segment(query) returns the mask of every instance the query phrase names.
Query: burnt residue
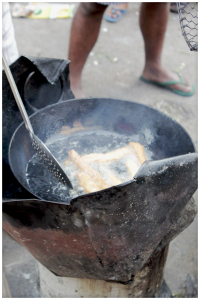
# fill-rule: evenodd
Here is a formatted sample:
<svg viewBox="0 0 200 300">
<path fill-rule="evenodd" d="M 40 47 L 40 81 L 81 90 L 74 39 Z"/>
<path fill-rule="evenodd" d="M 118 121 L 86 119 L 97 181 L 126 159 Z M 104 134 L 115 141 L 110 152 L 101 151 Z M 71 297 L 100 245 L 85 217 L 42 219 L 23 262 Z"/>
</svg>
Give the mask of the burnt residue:
<svg viewBox="0 0 200 300">
<path fill-rule="evenodd" d="M 133 283 L 134 279 L 134 277 L 136 276 L 132 275 L 130 280 L 129 280 L 126 282 L 118 281 L 116 282 L 121 284 L 124 285 L 131 285 Z M 110 280 L 106 280 L 106 282 L 115 283 L 117 283 L 114 281 Z"/>
<path fill-rule="evenodd" d="M 180 215 L 172 225 L 170 229 L 166 234 L 154 252 L 154 253 L 158 252 L 165 247 L 165 246 L 169 244 L 169 242 L 173 239 L 189 226 L 193 221 L 197 213 L 197 204 L 196 206 L 195 201 L 192 197 L 189 202 L 187 204 L 183 209 L 180 214 Z"/>
</svg>

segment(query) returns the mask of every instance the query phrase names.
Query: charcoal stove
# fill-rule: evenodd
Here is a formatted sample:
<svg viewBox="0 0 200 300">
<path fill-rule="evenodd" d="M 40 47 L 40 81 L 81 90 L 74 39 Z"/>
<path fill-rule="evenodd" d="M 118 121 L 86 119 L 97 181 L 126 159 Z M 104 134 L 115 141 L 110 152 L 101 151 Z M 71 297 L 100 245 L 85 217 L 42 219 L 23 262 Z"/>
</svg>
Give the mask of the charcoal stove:
<svg viewBox="0 0 200 300">
<path fill-rule="evenodd" d="M 197 154 L 189 136 L 180 125 L 163 114 L 149 107 L 133 102 L 111 99 L 81 99 L 75 100 L 70 89 L 69 78 L 69 61 L 20 57 L 14 64 L 10 67 L 32 123 L 34 130 L 44 142 L 48 134 L 41 131 L 47 123 L 49 129 L 54 126 L 55 114 L 61 120 L 56 127 L 57 132 L 71 118 L 80 119 L 84 122 L 89 117 L 91 127 L 98 122 L 103 128 L 121 134 L 137 134 L 144 145 L 151 142 L 152 148 L 157 150 L 153 161 L 146 161 L 141 167 L 132 181 L 100 191 L 80 196 L 73 199 L 68 204 L 52 199 L 45 199 L 38 197 L 27 188 L 21 175 L 16 178 L 10 168 L 16 161 L 16 166 L 21 166 L 20 153 L 24 153 L 24 157 L 29 157 L 27 147 L 23 148 L 23 140 L 14 148 L 14 141 L 20 139 L 22 132 L 26 132 L 5 75 L 3 75 L 3 227 L 9 235 L 31 252 L 38 261 L 56 276 L 108 281 L 124 284 L 134 284 L 134 278 L 147 267 L 149 278 L 153 275 L 148 291 L 143 289 L 141 280 L 140 288 L 144 290 L 143 297 L 153 296 L 161 285 L 164 265 L 167 255 L 168 243 L 193 221 L 196 211 L 192 196 L 197 188 Z M 37 118 L 41 111 L 46 113 L 47 118 L 43 115 L 38 125 Z M 148 126 L 146 136 L 144 132 L 144 120 Z M 9 150 L 14 161 L 8 158 Z M 112 117 L 108 114 L 112 110 Z M 92 110 L 92 119 L 90 114 Z"/>
</svg>

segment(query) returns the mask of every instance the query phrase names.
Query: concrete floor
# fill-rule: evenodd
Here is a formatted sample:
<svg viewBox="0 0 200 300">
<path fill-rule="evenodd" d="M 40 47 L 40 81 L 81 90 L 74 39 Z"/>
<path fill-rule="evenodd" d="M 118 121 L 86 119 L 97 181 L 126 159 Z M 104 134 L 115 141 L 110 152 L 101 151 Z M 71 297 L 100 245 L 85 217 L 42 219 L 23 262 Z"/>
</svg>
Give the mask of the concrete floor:
<svg viewBox="0 0 200 300">
<path fill-rule="evenodd" d="M 144 45 L 138 23 L 140 3 L 130 3 L 128 12 L 119 23 L 111 24 L 103 20 L 98 40 L 88 59 L 83 72 L 83 87 L 87 97 L 106 97 L 136 101 L 153 107 L 169 115 L 177 121 L 187 130 L 197 147 L 197 78 L 197 53 L 190 51 L 182 35 L 177 14 L 170 13 L 163 51 L 163 64 L 172 70 L 177 71 L 184 66 L 182 73 L 196 86 L 196 93 L 191 98 L 183 97 L 161 88 L 146 84 L 139 80 L 144 64 Z M 20 55 L 68 59 L 68 53 L 70 30 L 72 19 L 41 20 L 21 19 L 13 19 L 17 44 Z M 185 294 L 185 282 L 187 274 L 192 274 L 197 280 L 197 216 L 193 223 L 182 233 L 171 242 L 168 258 L 165 270 L 165 279 L 173 294 Z M 12 297 L 39 297 L 36 277 L 35 260 L 26 250 L 7 237 L 3 237 L 3 256 L 4 268 L 10 288 Z M 116 56 L 118 62 L 112 62 Z M 197 202 L 197 193 L 193 196 Z"/>
</svg>

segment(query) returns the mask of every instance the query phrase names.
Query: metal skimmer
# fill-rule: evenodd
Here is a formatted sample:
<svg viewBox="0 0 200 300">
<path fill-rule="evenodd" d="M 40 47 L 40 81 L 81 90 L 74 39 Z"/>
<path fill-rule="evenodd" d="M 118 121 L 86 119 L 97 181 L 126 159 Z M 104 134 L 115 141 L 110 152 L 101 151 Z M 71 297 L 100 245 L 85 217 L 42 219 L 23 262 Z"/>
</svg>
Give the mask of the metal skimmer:
<svg viewBox="0 0 200 300">
<path fill-rule="evenodd" d="M 72 189 L 73 189 L 73 187 L 70 181 L 58 162 L 49 150 L 41 140 L 35 135 L 29 119 L 19 93 L 13 77 L 9 67 L 6 62 L 4 57 L 2 57 L 2 60 L 5 71 L 6 74 L 16 101 L 24 121 L 27 130 L 28 130 L 31 140 L 31 142 L 34 148 L 46 166 L 53 174 L 57 179 L 60 182 L 66 186 Z"/>
<path fill-rule="evenodd" d="M 198 2 L 178 2 L 177 5 L 178 9 L 179 17 L 182 33 L 191 51 L 198 51 Z"/>
</svg>

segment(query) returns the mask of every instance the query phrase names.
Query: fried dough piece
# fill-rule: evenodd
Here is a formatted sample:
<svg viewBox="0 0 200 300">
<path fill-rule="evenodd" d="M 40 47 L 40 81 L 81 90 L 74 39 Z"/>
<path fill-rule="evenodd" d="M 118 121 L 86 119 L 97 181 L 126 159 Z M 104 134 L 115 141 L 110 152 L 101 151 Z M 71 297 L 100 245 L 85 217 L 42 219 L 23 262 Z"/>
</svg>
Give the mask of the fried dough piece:
<svg viewBox="0 0 200 300">
<path fill-rule="evenodd" d="M 77 167 L 86 173 L 99 185 L 101 191 L 102 188 L 103 189 L 110 187 L 109 186 L 101 177 L 99 173 L 97 172 L 92 168 L 80 157 L 76 151 L 72 149 L 73 150 L 70 150 L 68 154 L 71 159 L 76 165 Z"/>
<path fill-rule="evenodd" d="M 117 177 L 110 169 L 106 168 L 105 169 L 105 174 L 107 175 L 108 179 L 108 181 L 113 185 L 111 186 L 117 185 L 123 183 L 122 180 Z"/>
<path fill-rule="evenodd" d="M 146 161 L 146 157 L 144 152 L 144 148 L 140 143 L 134 142 L 136 143 L 130 142 L 129 143 L 129 144 L 135 152 L 141 164 L 145 163 L 143 162 Z"/>
<path fill-rule="evenodd" d="M 85 129 L 82 127 L 78 127 L 72 128 L 69 126 L 63 126 L 61 130 L 61 134 L 64 135 L 70 135 L 76 132 L 82 131 Z"/>
<path fill-rule="evenodd" d="M 77 121 L 74 121 L 73 125 L 74 129 L 76 127 L 80 127 L 78 128 L 83 127 L 80 121 L 79 120 L 75 120 Z"/>
<path fill-rule="evenodd" d="M 64 161 L 64 164 L 67 165 L 70 163 L 70 159 L 69 161 L 68 159 Z"/>
<path fill-rule="evenodd" d="M 61 134 L 64 135 L 69 135 L 73 134 L 77 132 L 83 131 L 96 130 L 101 130 L 102 128 L 101 126 L 85 127 L 82 126 L 80 122 L 76 121 L 75 121 L 73 125 L 74 127 L 71 128 L 70 126 L 63 126 L 61 129 Z"/>
<path fill-rule="evenodd" d="M 87 173 L 81 171 L 76 174 L 76 175 L 79 181 L 79 185 L 84 188 L 85 192 L 85 193 L 89 193 L 99 191 L 100 189 L 99 185 L 95 183 L 92 179 Z"/>
<path fill-rule="evenodd" d="M 138 165 L 135 161 L 131 160 L 127 160 L 126 165 L 126 166 L 131 177 L 132 180 L 139 169 L 141 167 L 139 166 Z"/>
<path fill-rule="evenodd" d="M 86 162 L 90 162 L 94 161 L 99 162 L 109 162 L 115 160 L 121 159 L 124 155 L 129 154 L 131 153 L 131 149 L 128 147 L 124 147 L 117 149 L 113 151 L 105 153 L 106 154 L 100 153 L 93 153 L 85 155 L 84 154 L 81 158 Z"/>
</svg>

